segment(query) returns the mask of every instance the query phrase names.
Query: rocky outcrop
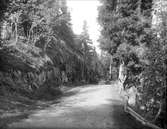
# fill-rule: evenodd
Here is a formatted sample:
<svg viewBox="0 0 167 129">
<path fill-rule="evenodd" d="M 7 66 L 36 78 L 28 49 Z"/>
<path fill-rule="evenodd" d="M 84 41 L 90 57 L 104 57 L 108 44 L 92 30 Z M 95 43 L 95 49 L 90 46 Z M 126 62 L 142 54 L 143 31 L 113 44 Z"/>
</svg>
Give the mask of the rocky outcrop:
<svg viewBox="0 0 167 129">
<path fill-rule="evenodd" d="M 10 94 L 16 93 L 21 94 L 24 96 L 31 97 L 44 97 L 44 95 L 49 94 L 51 94 L 46 92 L 53 92 L 56 90 L 55 94 L 59 93 L 58 92 L 57 89 L 60 84 L 60 80 L 57 78 L 61 76 L 61 72 L 56 72 L 59 70 L 55 70 L 56 68 L 52 65 L 52 61 L 51 60 L 48 56 L 43 54 L 41 49 L 37 47 L 29 45 L 26 44 L 20 41 L 16 44 L 18 45 L 12 45 L 12 46 L 8 43 L 2 43 L 1 42 L 2 46 L 0 49 L 0 95 L 4 96 Z"/>
</svg>

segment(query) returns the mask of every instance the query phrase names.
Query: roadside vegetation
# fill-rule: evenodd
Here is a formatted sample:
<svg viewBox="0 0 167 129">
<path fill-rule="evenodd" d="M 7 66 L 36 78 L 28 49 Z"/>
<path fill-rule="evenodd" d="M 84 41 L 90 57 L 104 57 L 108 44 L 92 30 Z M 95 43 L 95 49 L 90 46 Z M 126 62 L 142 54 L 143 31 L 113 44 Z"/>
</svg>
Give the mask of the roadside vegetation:
<svg viewBox="0 0 167 129">
<path fill-rule="evenodd" d="M 145 118 L 150 121 L 166 129 L 166 84 L 167 78 L 166 74 L 167 62 L 166 31 L 166 21 L 167 11 L 161 11 L 157 13 L 153 13 L 154 9 L 155 1 L 149 0 L 137 0 L 120 2 L 107 0 L 100 1 L 103 5 L 99 7 L 99 22 L 102 27 L 100 42 L 100 46 L 102 50 L 110 54 L 111 58 L 111 78 L 116 73 L 112 71 L 112 69 L 117 69 L 117 75 L 118 77 L 119 66 L 123 61 L 127 69 L 127 78 L 125 82 L 125 91 L 127 91 L 133 87 L 137 90 L 135 104 L 131 105 L 135 111 L 136 111 Z M 152 15 L 155 14 L 160 18 L 162 24 L 153 26 L 152 21 Z M 162 5 L 158 5 L 160 10 L 163 10 L 161 6 Z"/>
<path fill-rule="evenodd" d="M 102 66 L 91 40 L 90 40 L 87 28 L 87 23 L 84 21 L 83 32 L 79 35 L 75 35 L 73 32 L 70 21 L 70 14 L 67 9 L 66 0 L 1 0 L 0 3 L 0 74 L 0 114 L 11 111 L 17 111 L 21 107 L 23 109 L 28 109 L 28 107 L 34 107 L 36 100 L 49 100 L 54 99 L 61 95 L 61 86 L 65 85 L 68 86 L 75 86 L 89 83 L 97 83 L 102 74 Z"/>
<path fill-rule="evenodd" d="M 98 20 L 101 27 L 101 35 L 99 39 L 102 55 L 98 55 L 92 41 L 89 36 L 86 20 L 83 25 L 83 32 L 79 35 L 75 35 L 72 29 L 70 13 L 66 4 L 66 0 L 0 0 L 0 129 L 3 125 L 1 120 L 13 113 L 23 112 L 35 108 L 49 105 L 49 100 L 54 100 L 62 95 L 61 87 L 66 86 L 76 86 L 86 84 L 94 84 L 104 80 L 109 83 L 118 79 L 120 65 L 124 62 L 127 72 L 127 78 L 125 82 L 125 91 L 136 89 L 135 98 L 135 102 L 130 106 L 138 113 L 151 122 L 163 128 L 167 128 L 166 109 L 166 100 L 167 62 L 167 20 L 166 22 L 167 11 L 161 9 L 167 7 L 160 7 L 161 11 L 157 13 L 162 23 L 154 27 L 152 14 L 155 6 L 154 0 L 127 0 L 118 3 L 117 0 L 101 0 L 101 5 L 99 8 L 99 15 Z M 43 101 L 48 102 L 43 104 Z"/>
</svg>

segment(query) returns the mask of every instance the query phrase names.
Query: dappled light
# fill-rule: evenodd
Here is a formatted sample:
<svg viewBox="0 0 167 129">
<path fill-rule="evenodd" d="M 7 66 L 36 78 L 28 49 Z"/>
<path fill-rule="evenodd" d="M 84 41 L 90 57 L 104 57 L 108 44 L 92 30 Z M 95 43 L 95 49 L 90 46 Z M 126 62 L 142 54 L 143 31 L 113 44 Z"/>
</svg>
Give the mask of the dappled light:
<svg viewBox="0 0 167 129">
<path fill-rule="evenodd" d="M 110 85 L 104 85 L 100 86 L 87 86 L 86 88 L 82 87 L 78 88 L 73 88 L 72 90 L 77 90 L 78 92 L 74 95 L 66 97 L 61 98 L 61 102 L 57 104 L 49 105 L 51 106 L 43 110 L 37 111 L 36 111 L 31 115 L 30 115 L 28 119 L 23 120 L 12 124 L 9 126 L 13 128 L 18 127 L 26 127 L 24 128 L 31 127 L 41 127 L 41 128 L 45 127 L 50 128 L 54 127 L 61 128 L 92 128 L 90 127 L 97 128 L 105 128 L 111 126 L 115 127 L 119 127 L 119 125 L 114 125 L 115 123 L 115 119 L 110 116 L 110 113 L 112 113 L 112 107 L 110 110 L 110 107 L 115 106 L 122 107 L 122 108 L 118 109 L 122 112 L 123 108 L 122 105 L 123 105 L 123 101 L 122 100 L 117 93 L 119 89 L 115 86 L 111 87 Z M 70 89 L 70 91 L 67 92 L 72 92 Z M 112 98 L 116 98 L 117 99 L 112 99 Z M 125 125 L 123 126 L 127 126 L 129 125 Z M 100 121 L 101 123 L 98 122 Z"/>
<path fill-rule="evenodd" d="M 0 0 L 0 129 L 151 129 L 167 129 L 166 107 L 167 79 L 167 0 Z"/>
</svg>

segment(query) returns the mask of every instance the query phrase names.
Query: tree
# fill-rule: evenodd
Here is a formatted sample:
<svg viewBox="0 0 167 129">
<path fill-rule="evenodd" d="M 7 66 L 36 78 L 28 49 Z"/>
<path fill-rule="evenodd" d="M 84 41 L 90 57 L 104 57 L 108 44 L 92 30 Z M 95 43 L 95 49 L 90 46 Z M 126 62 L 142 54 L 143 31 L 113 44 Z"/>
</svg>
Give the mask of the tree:
<svg viewBox="0 0 167 129">
<path fill-rule="evenodd" d="M 77 52 L 73 39 L 73 33 L 69 22 L 70 16 L 66 8 L 66 3 L 58 0 L 40 1 L 31 1 L 33 0 L 24 1 L 10 1 L 6 7 L 3 14 L 5 18 L 3 18 L 3 22 L 8 22 L 7 27 L 15 28 L 15 30 L 11 29 L 13 35 L 13 31 L 18 30 L 14 37 L 11 36 L 8 40 L 4 39 L 1 41 L 2 46 L 0 58 L 1 60 L 1 64 L 5 70 L 4 74 L 9 71 L 9 78 L 14 79 L 10 77 L 12 77 L 13 71 L 19 71 L 23 76 L 21 83 L 24 83 L 20 87 L 16 87 L 16 89 L 23 88 L 27 92 L 23 87 L 33 89 L 30 87 L 36 86 L 40 89 L 44 85 L 44 90 L 51 89 L 58 87 L 62 82 L 62 76 L 66 76 L 66 67 L 72 66 L 68 61 L 73 60 L 71 61 L 81 58 Z M 27 80 L 26 73 L 28 77 L 30 74 L 32 78 L 31 81 L 23 81 Z M 16 15 L 18 16 L 16 21 L 10 18 Z M 18 63 L 12 63 L 14 59 Z M 5 62 L 4 57 L 9 61 Z M 18 80 L 20 81 L 20 76 L 16 76 L 19 78 Z M 13 83 L 17 85 L 17 81 Z M 14 39 L 18 36 L 17 40 Z M 12 84 L 9 85 L 12 87 Z M 2 64 L 6 64 L 5 66 Z M 44 93 L 44 91 L 40 93 Z M 32 91 L 35 92 L 35 90 Z"/>
<path fill-rule="evenodd" d="M 82 35 L 80 35 L 78 39 L 74 38 L 77 36 L 73 32 L 70 21 L 70 14 L 67 9 L 66 0 L 47 0 L 49 1 L 41 0 L 14 0 L 12 1 L 0 1 L 6 5 L 2 12 L 3 17 L 2 19 L 2 23 L 6 23 L 3 31 L 4 33 L 7 27 L 10 31 L 8 38 L 2 38 L 0 53 L 0 65 L 1 66 L 0 72 L 2 72 L 2 76 L 8 74 L 0 81 L 0 85 L 2 81 L 2 88 L 9 84 L 9 88 L 14 87 L 18 92 L 21 90 L 27 93 L 29 98 L 31 93 L 35 97 L 42 98 L 49 94 L 57 93 L 55 90 L 59 89 L 60 85 L 70 83 L 82 82 L 82 79 L 86 81 L 83 83 L 96 82 L 99 75 L 99 62 L 97 54 L 94 49 L 90 44 L 92 43 L 87 32 Z M 5 83 L 7 79 L 11 79 L 10 84 Z M 83 75 L 81 74 L 83 71 Z"/>
<path fill-rule="evenodd" d="M 151 18 L 153 4 L 154 4 L 152 0 L 148 1 L 142 0 L 136 0 L 130 1 L 128 0 L 123 2 L 121 1 L 117 1 L 117 5 L 114 1 L 104 0 L 106 1 L 102 1 L 102 5 L 99 9 L 99 22 L 102 27 L 100 42 L 100 45 L 103 50 L 107 52 L 112 55 L 113 62 L 118 62 L 117 67 L 118 69 L 118 64 L 123 61 L 128 69 L 128 77 L 125 85 L 127 89 L 133 86 L 137 88 L 139 94 L 142 99 L 140 103 L 138 100 L 139 107 L 143 104 L 145 108 L 144 110 L 146 115 L 142 114 L 148 119 L 152 120 L 157 118 L 162 113 L 160 113 L 164 107 L 164 99 L 165 99 L 164 95 L 166 91 L 161 89 L 166 87 L 164 83 L 165 81 L 165 73 L 164 73 L 166 65 L 165 64 L 165 49 L 164 51 L 165 46 L 166 38 L 162 37 L 161 36 L 162 40 L 156 36 L 154 31 L 152 28 L 152 16 Z M 159 92 L 157 95 L 157 89 Z M 162 35 L 165 34 L 163 31 Z M 159 30 L 163 30 L 162 28 Z"/>
</svg>

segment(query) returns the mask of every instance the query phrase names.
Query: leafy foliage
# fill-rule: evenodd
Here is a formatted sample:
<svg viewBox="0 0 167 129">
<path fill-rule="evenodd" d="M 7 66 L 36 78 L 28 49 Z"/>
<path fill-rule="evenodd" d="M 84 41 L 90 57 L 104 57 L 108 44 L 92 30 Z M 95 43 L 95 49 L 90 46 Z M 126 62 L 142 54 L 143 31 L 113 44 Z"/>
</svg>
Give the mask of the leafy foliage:
<svg viewBox="0 0 167 129">
<path fill-rule="evenodd" d="M 1 30 L 0 67 L 1 65 L 0 74 L 3 76 L 0 76 L 0 86 L 3 90 L 3 94 L 12 88 L 11 93 L 16 91 L 18 94 L 22 92 L 27 94 L 27 96 L 41 98 L 48 94 L 58 94 L 57 92 L 60 86 L 60 85 L 72 83 L 73 84 L 81 82 L 84 83 L 93 83 L 97 82 L 101 71 L 99 71 L 100 63 L 98 56 L 95 50 L 91 44 L 93 43 L 89 38 L 88 32 L 84 30 L 82 34 L 78 36 L 74 34 L 71 26 L 70 19 L 70 13 L 67 11 L 66 0 L 11 0 L 7 1 L 1 1 L 4 8 L 1 8 L 3 17 L 2 19 Z M 10 80 L 8 84 L 5 84 L 6 80 Z M 86 30 L 86 24 L 84 28 Z M 8 85 L 8 88 L 5 86 Z"/>
<path fill-rule="evenodd" d="M 165 117 L 164 117 L 166 113 L 164 109 L 166 103 L 165 99 L 166 89 L 166 53 L 166 37 L 163 35 L 167 33 L 165 29 L 166 25 L 164 20 L 162 20 L 163 26 L 158 32 L 160 39 L 152 28 L 152 20 L 151 13 L 154 2 L 150 1 L 138 0 L 121 2 L 119 3 L 112 1 L 106 0 L 102 1 L 102 5 L 99 9 L 99 22 L 102 27 L 100 42 L 101 42 L 100 47 L 105 51 L 111 54 L 112 60 L 112 66 L 118 68 L 118 66 L 123 60 L 128 70 L 128 76 L 125 83 L 127 89 L 134 86 L 138 89 L 139 97 L 137 101 L 138 111 L 141 110 L 140 107 L 145 106 L 143 114 L 147 119 L 157 121 L 161 119 L 161 126 L 165 126 Z M 116 66 L 113 64 L 117 64 Z"/>
</svg>

